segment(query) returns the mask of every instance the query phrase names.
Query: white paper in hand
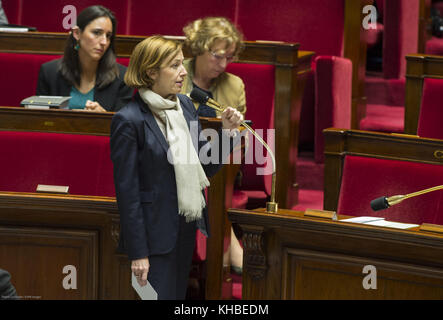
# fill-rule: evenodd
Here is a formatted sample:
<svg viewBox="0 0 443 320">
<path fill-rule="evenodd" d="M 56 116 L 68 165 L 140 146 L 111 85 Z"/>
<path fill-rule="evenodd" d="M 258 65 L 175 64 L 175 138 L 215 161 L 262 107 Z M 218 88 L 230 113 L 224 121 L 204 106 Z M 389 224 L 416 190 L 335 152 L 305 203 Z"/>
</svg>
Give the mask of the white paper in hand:
<svg viewBox="0 0 443 320">
<path fill-rule="evenodd" d="M 139 285 L 135 276 L 132 272 L 132 286 L 135 290 L 142 300 L 157 300 L 158 298 L 157 292 L 155 291 L 149 282 L 144 286 L 143 287 Z"/>
</svg>

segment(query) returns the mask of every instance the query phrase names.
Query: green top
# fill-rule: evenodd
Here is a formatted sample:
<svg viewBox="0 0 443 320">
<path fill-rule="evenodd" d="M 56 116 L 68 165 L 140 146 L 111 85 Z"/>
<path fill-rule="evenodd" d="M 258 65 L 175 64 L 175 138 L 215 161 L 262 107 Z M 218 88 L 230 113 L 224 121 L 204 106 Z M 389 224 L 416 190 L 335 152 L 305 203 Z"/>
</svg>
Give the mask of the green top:
<svg viewBox="0 0 443 320">
<path fill-rule="evenodd" d="M 88 93 L 84 94 L 79 91 L 73 85 L 70 94 L 71 98 L 68 105 L 69 109 L 84 109 L 85 107 L 86 101 L 89 100 L 94 101 L 94 88 L 91 89 Z"/>
</svg>

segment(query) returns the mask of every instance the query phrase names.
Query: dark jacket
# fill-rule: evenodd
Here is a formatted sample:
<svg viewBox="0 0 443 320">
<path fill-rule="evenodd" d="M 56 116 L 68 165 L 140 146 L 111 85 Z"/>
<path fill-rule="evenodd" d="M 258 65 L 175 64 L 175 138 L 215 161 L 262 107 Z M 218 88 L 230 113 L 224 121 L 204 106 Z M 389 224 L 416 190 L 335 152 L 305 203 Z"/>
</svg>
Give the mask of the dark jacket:
<svg viewBox="0 0 443 320">
<path fill-rule="evenodd" d="M 10 279 L 10 275 L 6 270 L 0 269 L 0 300 L 5 299 L 15 299 L 17 298 L 17 294 L 15 289 L 13 285 L 11 284 Z"/>
<path fill-rule="evenodd" d="M 114 81 L 104 88 L 99 89 L 95 86 L 94 91 L 94 101 L 97 101 L 102 107 L 108 111 L 116 112 L 128 103 L 130 102 L 134 90 L 126 86 L 123 80 L 127 67 L 117 64 L 119 71 L 119 76 Z M 61 74 L 59 70 L 59 65 L 62 59 L 56 59 L 43 64 L 40 69 L 36 92 L 36 95 L 63 96 L 70 96 L 72 86 Z"/>
<path fill-rule="evenodd" d="M 114 115 L 111 126 L 111 157 L 114 164 L 114 178 L 118 206 L 120 214 L 120 249 L 128 254 L 130 260 L 140 259 L 152 255 L 169 253 L 174 247 L 177 239 L 179 218 L 176 182 L 174 168 L 167 159 L 168 144 L 148 106 L 143 101 L 137 93 L 133 101 Z M 199 132 L 201 128 L 197 113 L 192 102 L 187 96 L 178 95 L 184 115 L 189 127 L 191 121 L 197 121 Z M 217 164 L 202 164 L 204 171 L 208 177 L 213 176 L 221 167 L 222 159 L 226 159 L 232 149 L 222 150 L 222 143 L 218 143 L 219 160 Z M 205 208 L 202 219 L 197 221 L 198 228 L 204 233 L 209 233 L 207 210 Z M 208 142 L 199 140 L 199 150 Z M 219 131 L 219 138 L 223 134 Z M 211 148 L 217 146 L 211 144 Z"/>
</svg>

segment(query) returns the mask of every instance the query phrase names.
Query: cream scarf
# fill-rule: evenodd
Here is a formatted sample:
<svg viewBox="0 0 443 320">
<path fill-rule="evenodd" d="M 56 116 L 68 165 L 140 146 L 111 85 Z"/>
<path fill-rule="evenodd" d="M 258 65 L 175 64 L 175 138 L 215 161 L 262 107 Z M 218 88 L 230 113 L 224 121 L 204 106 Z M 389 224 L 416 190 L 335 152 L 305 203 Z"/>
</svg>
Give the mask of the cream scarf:
<svg viewBox="0 0 443 320">
<path fill-rule="evenodd" d="M 208 180 L 199 160 L 197 153 L 192 141 L 189 129 L 181 108 L 179 98 L 176 96 L 174 101 L 166 99 L 149 89 L 143 88 L 138 90 L 142 99 L 149 107 L 156 118 L 164 127 L 162 131 L 169 145 L 168 154 L 168 160 L 174 167 L 176 180 L 179 214 L 185 217 L 187 222 L 198 220 L 202 217 L 202 211 L 206 204 L 202 190 L 210 185 Z"/>
</svg>

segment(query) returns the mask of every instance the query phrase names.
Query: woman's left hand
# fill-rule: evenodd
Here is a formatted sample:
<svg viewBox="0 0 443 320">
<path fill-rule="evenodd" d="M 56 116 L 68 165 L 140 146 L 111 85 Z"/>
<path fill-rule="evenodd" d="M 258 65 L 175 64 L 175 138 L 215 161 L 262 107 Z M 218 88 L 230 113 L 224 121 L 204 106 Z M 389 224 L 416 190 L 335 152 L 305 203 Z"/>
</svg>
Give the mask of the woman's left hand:
<svg viewBox="0 0 443 320">
<path fill-rule="evenodd" d="M 85 110 L 89 111 L 100 112 L 106 112 L 106 111 L 98 102 L 87 100 L 85 106 Z"/>
<path fill-rule="evenodd" d="M 227 107 L 223 112 L 221 115 L 223 129 L 227 129 L 230 130 L 238 128 L 243 120 L 243 115 L 237 110 L 231 107 Z"/>
</svg>

